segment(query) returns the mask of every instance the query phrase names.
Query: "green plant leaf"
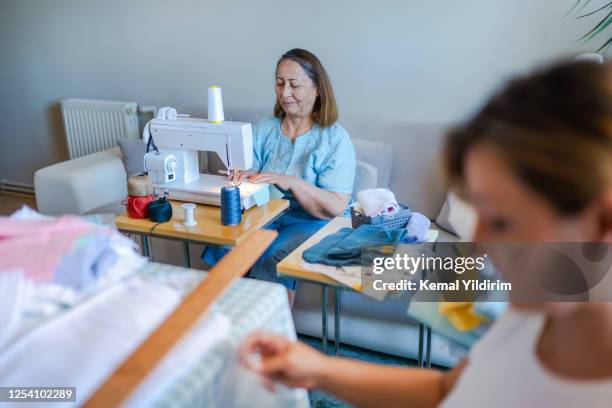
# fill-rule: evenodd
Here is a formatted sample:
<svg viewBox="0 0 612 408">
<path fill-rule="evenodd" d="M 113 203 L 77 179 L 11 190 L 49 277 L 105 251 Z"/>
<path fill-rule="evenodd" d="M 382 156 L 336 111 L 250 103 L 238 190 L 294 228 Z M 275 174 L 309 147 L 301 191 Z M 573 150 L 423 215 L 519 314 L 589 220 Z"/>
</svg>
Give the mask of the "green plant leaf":
<svg viewBox="0 0 612 408">
<path fill-rule="evenodd" d="M 604 54 L 607 50 L 612 44 L 612 38 L 610 38 L 597 50 L 598 53 L 603 52 Z"/>
<path fill-rule="evenodd" d="M 572 7 L 568 10 L 566 16 L 570 15 L 574 10 L 583 0 L 576 0 L 576 1 Z"/>
<path fill-rule="evenodd" d="M 599 12 L 607 8 L 612 8 L 612 1 L 610 1 L 610 2 L 606 4 L 598 9 L 586 14 L 581 15 L 575 18 L 577 18 L 578 19 L 590 16 Z"/>
<path fill-rule="evenodd" d="M 581 36 L 580 41 L 582 41 L 587 42 L 607 28 L 612 22 L 612 11 L 610 11 L 595 27 L 582 37 Z"/>
<path fill-rule="evenodd" d="M 582 11 L 590 2 L 592 0 L 580 0 L 579 3 L 583 1 L 583 3 L 581 7 L 580 7 L 578 11 Z M 577 3 L 576 6 L 578 5 Z"/>
</svg>

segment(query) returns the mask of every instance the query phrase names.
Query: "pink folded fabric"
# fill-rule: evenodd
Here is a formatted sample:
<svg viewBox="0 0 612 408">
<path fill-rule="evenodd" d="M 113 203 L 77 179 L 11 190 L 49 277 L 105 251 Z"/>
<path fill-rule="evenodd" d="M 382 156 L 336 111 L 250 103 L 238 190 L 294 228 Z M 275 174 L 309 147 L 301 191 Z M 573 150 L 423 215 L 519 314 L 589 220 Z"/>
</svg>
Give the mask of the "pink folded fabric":
<svg viewBox="0 0 612 408">
<path fill-rule="evenodd" d="M 74 216 L 63 216 L 58 218 L 49 220 L 23 220 L 0 217 L 0 272 L 5 271 L 19 269 L 25 273 L 25 277 L 35 282 L 47 282 L 53 278 L 53 272 L 59 263 L 62 256 L 71 250 L 80 238 L 88 234 L 94 233 L 108 234 L 110 230 L 84 221 Z"/>
</svg>

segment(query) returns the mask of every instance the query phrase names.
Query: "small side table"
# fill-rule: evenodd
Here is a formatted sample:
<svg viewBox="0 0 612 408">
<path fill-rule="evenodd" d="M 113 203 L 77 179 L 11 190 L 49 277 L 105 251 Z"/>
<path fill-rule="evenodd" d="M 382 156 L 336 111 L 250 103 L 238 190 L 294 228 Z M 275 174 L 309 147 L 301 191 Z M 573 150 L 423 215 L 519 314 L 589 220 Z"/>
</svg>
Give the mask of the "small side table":
<svg viewBox="0 0 612 408">
<path fill-rule="evenodd" d="M 328 288 L 335 290 L 334 315 L 334 344 L 335 354 L 339 355 L 340 341 L 340 319 L 341 311 L 340 304 L 341 294 L 343 290 L 355 291 L 352 287 L 346 286 L 323 274 L 307 270 L 302 267 L 302 255 L 305 250 L 318 243 L 326 236 L 333 234 L 342 228 L 351 227 L 351 219 L 347 217 L 336 217 L 277 264 L 277 273 L 282 276 L 309 282 L 321 285 L 322 291 L 322 345 L 324 353 L 328 353 Z M 431 359 L 431 329 L 423 324 L 419 324 L 419 339 L 418 360 L 419 366 L 429 366 Z"/>
<path fill-rule="evenodd" d="M 183 242 L 184 266 L 190 268 L 189 251 L 189 242 L 210 245 L 223 245 L 234 246 L 248 238 L 250 234 L 266 226 L 282 214 L 289 206 L 289 201 L 282 199 L 273 199 L 264 205 L 250 208 L 242 216 L 242 222 L 235 226 L 225 226 L 220 223 L 220 207 L 210 205 L 198 204 L 193 212 L 198 225 L 191 227 L 184 226 L 184 212 L 181 206 L 184 202 L 170 200 L 173 212 L 173 216 L 168 222 L 156 223 L 147 219 L 132 219 L 125 214 L 117 216 L 115 220 L 118 229 L 123 232 L 141 235 L 144 255 L 149 257 L 149 238 L 154 237 L 179 241 Z"/>
</svg>

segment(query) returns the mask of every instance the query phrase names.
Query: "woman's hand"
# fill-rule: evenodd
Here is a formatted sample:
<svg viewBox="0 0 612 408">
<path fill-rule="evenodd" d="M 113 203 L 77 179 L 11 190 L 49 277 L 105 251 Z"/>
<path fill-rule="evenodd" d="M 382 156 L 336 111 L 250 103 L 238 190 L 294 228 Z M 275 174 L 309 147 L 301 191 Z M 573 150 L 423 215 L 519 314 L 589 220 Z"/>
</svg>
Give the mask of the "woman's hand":
<svg viewBox="0 0 612 408">
<path fill-rule="evenodd" d="M 295 180 L 296 180 L 296 177 L 277 173 L 267 172 L 263 172 L 252 176 L 249 178 L 249 182 L 256 183 L 264 183 L 275 184 L 281 189 L 286 191 L 291 190 Z"/>
<path fill-rule="evenodd" d="M 275 381 L 292 387 L 317 388 L 332 394 L 354 405 L 368 407 L 409 407 L 437 407 L 454 386 L 466 365 L 465 361 L 447 373 L 436 370 L 387 366 L 326 356 L 300 342 L 290 340 L 285 337 L 274 334 L 258 332 L 248 337 L 241 347 L 240 352 L 241 361 L 248 367 L 259 374 L 268 388 L 273 390 Z"/>
<path fill-rule="evenodd" d="M 217 171 L 221 174 L 226 175 L 227 179 L 233 181 L 231 182 L 237 183 L 241 182 L 245 179 L 248 179 L 247 180 L 254 175 L 258 174 L 258 172 L 257 171 L 249 170 L 237 170 L 228 174 L 228 170 L 219 170 Z"/>
<path fill-rule="evenodd" d="M 310 347 L 300 342 L 290 340 L 285 337 L 270 333 L 256 332 L 247 338 L 241 347 L 240 352 L 241 361 L 248 367 L 262 376 L 268 388 L 273 388 L 276 381 L 293 387 L 310 388 L 316 387 L 318 383 L 318 378 L 326 362 L 327 357 Z M 253 355 L 259 353 L 260 359 Z"/>
</svg>

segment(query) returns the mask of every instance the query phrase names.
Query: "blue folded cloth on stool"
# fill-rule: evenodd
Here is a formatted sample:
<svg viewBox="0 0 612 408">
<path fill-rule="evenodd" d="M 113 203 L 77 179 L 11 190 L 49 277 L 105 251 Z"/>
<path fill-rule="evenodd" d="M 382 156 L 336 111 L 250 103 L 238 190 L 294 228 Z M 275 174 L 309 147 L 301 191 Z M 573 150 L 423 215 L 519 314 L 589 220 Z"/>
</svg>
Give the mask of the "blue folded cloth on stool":
<svg viewBox="0 0 612 408">
<path fill-rule="evenodd" d="M 315 263 L 333 266 L 355 266 L 362 265 L 362 261 L 367 263 L 372 260 L 367 259 L 362 259 L 362 248 L 371 247 L 368 253 L 371 258 L 377 254 L 383 254 L 379 247 L 391 245 L 394 246 L 401 242 L 406 233 L 406 229 L 385 229 L 381 227 L 368 224 L 364 224 L 355 229 L 349 228 L 340 229 L 337 233 L 327 236 L 323 240 L 304 251 L 302 256 L 304 260 L 310 263 Z M 385 257 L 390 253 L 384 253 Z"/>
</svg>

